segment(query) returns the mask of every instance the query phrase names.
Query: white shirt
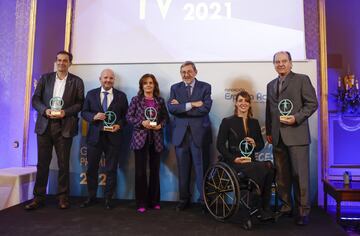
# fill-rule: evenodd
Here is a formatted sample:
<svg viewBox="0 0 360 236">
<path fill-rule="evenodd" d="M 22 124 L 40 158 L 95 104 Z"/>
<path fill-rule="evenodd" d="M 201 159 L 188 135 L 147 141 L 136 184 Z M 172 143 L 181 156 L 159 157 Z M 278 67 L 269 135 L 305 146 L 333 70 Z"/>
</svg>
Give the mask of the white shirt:
<svg viewBox="0 0 360 236">
<path fill-rule="evenodd" d="M 56 73 L 55 85 L 54 83 L 53 97 L 58 97 L 62 98 L 65 90 L 65 87 L 68 75 L 65 75 L 67 76 L 63 79 L 60 79 Z"/>
<path fill-rule="evenodd" d="M 102 105 L 104 97 L 104 93 L 102 92 L 106 92 L 104 91 L 108 92 L 107 99 L 107 108 L 108 108 L 113 100 L 113 88 L 112 88 L 108 90 L 105 90 L 102 86 L 101 88 L 100 97 L 101 105 Z"/>
</svg>

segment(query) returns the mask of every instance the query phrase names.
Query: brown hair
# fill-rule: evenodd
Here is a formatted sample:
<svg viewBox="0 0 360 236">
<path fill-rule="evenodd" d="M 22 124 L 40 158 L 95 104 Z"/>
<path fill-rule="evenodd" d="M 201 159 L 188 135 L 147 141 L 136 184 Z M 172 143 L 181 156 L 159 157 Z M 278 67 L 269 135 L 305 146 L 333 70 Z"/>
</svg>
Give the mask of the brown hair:
<svg viewBox="0 0 360 236">
<path fill-rule="evenodd" d="M 191 65 L 193 69 L 197 74 L 197 69 L 194 62 L 190 61 L 186 61 L 181 65 L 180 70 L 184 67 L 190 65 Z"/>
<path fill-rule="evenodd" d="M 237 108 L 236 103 L 238 99 L 239 96 L 242 96 L 245 100 L 245 101 L 249 103 L 250 107 L 249 105 L 248 116 L 248 118 L 251 118 L 253 116 L 251 104 L 251 97 L 249 93 L 245 90 L 240 91 L 236 96 L 235 99 L 235 104 L 234 115 L 237 115 Z"/>
<path fill-rule="evenodd" d="M 149 73 L 147 73 L 142 76 L 139 81 L 139 90 L 137 94 L 140 96 L 144 96 L 143 84 L 146 78 L 151 78 L 154 84 L 154 88 L 153 95 L 155 97 L 159 97 L 160 95 L 159 85 L 154 75 Z"/>
</svg>

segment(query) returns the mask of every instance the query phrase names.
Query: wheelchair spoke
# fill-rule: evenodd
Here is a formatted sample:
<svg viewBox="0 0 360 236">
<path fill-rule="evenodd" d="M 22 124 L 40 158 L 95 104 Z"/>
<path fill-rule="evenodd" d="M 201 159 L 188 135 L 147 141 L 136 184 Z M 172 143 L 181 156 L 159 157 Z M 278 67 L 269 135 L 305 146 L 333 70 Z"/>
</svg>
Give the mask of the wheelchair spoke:
<svg viewBox="0 0 360 236">
<path fill-rule="evenodd" d="M 223 215 L 224 218 L 227 214 L 226 215 L 226 211 L 225 206 L 229 212 L 231 210 L 225 200 L 223 196 L 221 194 L 220 197 L 222 201 Z"/>
<path fill-rule="evenodd" d="M 228 193 L 224 192 L 225 195 L 233 201 L 235 199 L 228 194 Z"/>
</svg>

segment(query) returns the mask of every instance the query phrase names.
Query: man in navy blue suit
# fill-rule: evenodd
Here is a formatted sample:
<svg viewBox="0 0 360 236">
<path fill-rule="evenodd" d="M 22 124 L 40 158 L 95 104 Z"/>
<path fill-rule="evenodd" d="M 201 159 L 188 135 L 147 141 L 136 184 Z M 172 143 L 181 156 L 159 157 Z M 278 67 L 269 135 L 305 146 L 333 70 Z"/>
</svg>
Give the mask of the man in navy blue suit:
<svg viewBox="0 0 360 236">
<path fill-rule="evenodd" d="M 210 84 L 196 80 L 197 70 L 195 64 L 190 61 L 186 61 L 181 65 L 180 70 L 181 76 L 183 81 L 172 85 L 168 105 L 169 112 L 173 115 L 173 129 L 172 142 L 175 146 L 176 155 L 179 175 L 179 184 L 180 200 L 175 210 L 181 211 L 189 206 L 191 197 L 190 186 L 192 164 L 194 165 L 196 177 L 196 185 L 200 195 L 200 202 L 203 201 L 202 193 L 203 173 L 204 175 L 203 164 L 203 156 L 202 147 L 204 142 L 206 130 L 208 130 L 210 123 L 208 115 L 212 105 L 211 92 L 211 88 Z"/>
<path fill-rule="evenodd" d="M 105 208 L 110 209 L 113 207 L 111 201 L 116 188 L 117 170 L 118 160 L 120 153 L 122 134 L 121 130 L 122 130 L 126 123 L 125 115 L 126 115 L 128 107 L 128 102 L 126 94 L 114 88 L 115 74 L 111 69 L 106 69 L 101 72 L 100 79 L 101 87 L 92 90 L 87 93 L 81 114 L 84 119 L 89 123 L 89 128 L 87 136 L 87 158 L 88 162 L 87 177 L 88 196 L 87 200 L 80 205 L 81 208 L 89 207 L 97 203 L 96 196 L 98 185 L 98 175 L 99 163 L 102 153 L 104 153 L 106 162 L 105 166 L 106 172 L 106 185 L 104 194 L 105 198 Z M 117 115 L 111 130 L 108 128 L 104 129 L 104 120 L 108 118 L 105 112 L 109 111 L 113 112 Z"/>
</svg>

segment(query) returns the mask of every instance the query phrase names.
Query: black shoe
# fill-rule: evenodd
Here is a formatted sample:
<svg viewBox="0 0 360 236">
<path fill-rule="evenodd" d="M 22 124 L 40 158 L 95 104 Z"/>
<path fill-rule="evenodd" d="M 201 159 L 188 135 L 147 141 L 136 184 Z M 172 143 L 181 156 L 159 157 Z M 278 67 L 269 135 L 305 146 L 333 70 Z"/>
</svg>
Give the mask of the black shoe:
<svg viewBox="0 0 360 236">
<path fill-rule="evenodd" d="M 29 211 L 31 210 L 35 210 L 40 208 L 44 206 L 45 205 L 44 200 L 41 200 L 37 198 L 34 198 L 29 204 L 25 205 L 24 209 Z"/>
<path fill-rule="evenodd" d="M 259 220 L 262 221 L 267 221 L 274 220 L 275 218 L 275 216 L 273 212 L 269 209 L 262 209 L 261 208 L 260 213 L 258 216 Z"/>
<path fill-rule="evenodd" d="M 285 216 L 288 217 L 292 217 L 293 213 L 291 208 L 282 206 L 278 212 L 276 213 L 277 217 L 281 217 Z"/>
<path fill-rule="evenodd" d="M 110 210 L 114 208 L 114 204 L 113 206 L 112 201 L 111 199 L 105 199 L 105 205 L 104 206 L 106 210 Z"/>
<path fill-rule="evenodd" d="M 309 224 L 309 217 L 307 216 L 299 216 L 296 218 L 296 222 L 295 223 L 300 226 L 304 226 Z"/>
<path fill-rule="evenodd" d="M 97 198 L 88 198 L 87 200 L 83 202 L 80 206 L 80 208 L 86 208 L 94 205 L 98 203 L 99 202 L 95 199 Z"/>
<path fill-rule="evenodd" d="M 70 204 L 69 200 L 65 197 L 60 197 L 59 199 L 58 208 L 63 210 L 66 209 L 70 208 Z"/>
<path fill-rule="evenodd" d="M 188 201 L 180 201 L 175 208 L 175 210 L 179 212 L 179 211 L 183 211 L 184 210 L 190 206 L 190 202 Z"/>
</svg>

